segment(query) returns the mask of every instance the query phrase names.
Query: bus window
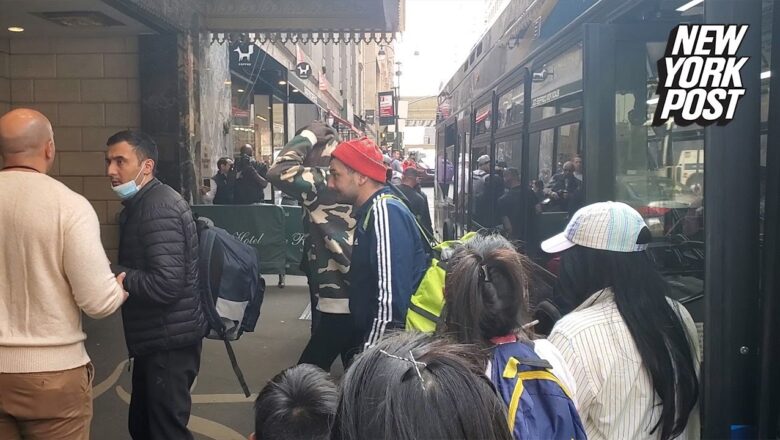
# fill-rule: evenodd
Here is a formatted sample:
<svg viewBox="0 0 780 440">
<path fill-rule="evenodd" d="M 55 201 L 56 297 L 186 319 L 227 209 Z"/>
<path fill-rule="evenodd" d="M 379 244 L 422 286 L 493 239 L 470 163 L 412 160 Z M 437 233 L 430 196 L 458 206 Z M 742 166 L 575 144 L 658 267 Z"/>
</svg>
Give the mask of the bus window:
<svg viewBox="0 0 780 440">
<path fill-rule="evenodd" d="M 540 132 L 538 136 L 538 179 L 542 181 L 545 186 L 549 183 L 555 171 L 553 157 L 555 138 L 554 129 L 548 129 Z"/>
<path fill-rule="evenodd" d="M 475 128 L 474 135 L 475 137 L 482 134 L 489 132 L 491 124 L 491 107 L 492 103 L 488 103 L 478 109 L 475 114 Z"/>
<path fill-rule="evenodd" d="M 487 228 L 493 228 L 499 225 L 499 221 L 496 208 L 498 198 L 504 193 L 504 185 L 496 159 L 490 157 L 490 144 L 485 144 L 472 146 L 471 159 L 471 175 L 472 187 L 470 206 L 472 207 L 471 218 L 474 223 L 474 229 Z"/>
<path fill-rule="evenodd" d="M 523 111 L 524 87 L 521 83 L 500 96 L 498 102 L 497 128 L 499 129 L 523 122 Z"/>
<path fill-rule="evenodd" d="M 445 200 L 454 198 L 451 188 L 454 188 L 455 166 L 455 145 L 453 144 L 445 147 L 443 152 L 440 155 L 437 164 L 436 172 L 437 176 L 437 183 L 439 186 L 442 196 Z"/>
<path fill-rule="evenodd" d="M 546 212 L 565 212 L 572 213 L 581 206 L 583 201 L 582 168 L 582 160 L 578 155 L 580 138 L 579 122 L 541 131 L 535 136 L 531 134 L 531 152 L 538 152 L 537 161 L 537 176 L 544 188 L 541 209 Z"/>
<path fill-rule="evenodd" d="M 532 76 L 531 111 L 531 122 L 536 121 L 582 107 L 581 91 L 582 87 L 582 44 L 578 43 L 565 52 L 559 55 L 542 66 L 535 68 Z"/>
<path fill-rule="evenodd" d="M 558 132 L 556 149 L 557 163 L 556 162 L 557 170 L 560 170 L 565 162 L 574 160 L 578 153 L 579 141 L 579 123 L 575 123 L 562 126 L 557 128 Z"/>
<path fill-rule="evenodd" d="M 496 144 L 496 159 L 495 157 L 496 168 L 520 168 L 522 141 L 519 134 L 515 139 L 499 141 Z"/>
<path fill-rule="evenodd" d="M 696 301 L 703 294 L 704 266 L 704 130 L 694 125 L 683 127 L 676 126 L 672 120 L 662 126 L 652 127 L 651 122 L 657 105 L 654 99 L 658 72 L 638 67 L 643 60 L 642 51 L 651 54 L 663 50 L 664 43 L 629 42 L 617 44 L 616 57 L 633 61 L 637 67 L 616 70 L 616 82 L 622 86 L 615 92 L 615 174 L 614 200 L 629 204 L 641 214 L 654 239 L 648 248 L 648 255 L 668 280 L 672 289 L 672 297 L 686 305 L 696 321 L 701 321 L 703 314 L 703 301 Z"/>
</svg>

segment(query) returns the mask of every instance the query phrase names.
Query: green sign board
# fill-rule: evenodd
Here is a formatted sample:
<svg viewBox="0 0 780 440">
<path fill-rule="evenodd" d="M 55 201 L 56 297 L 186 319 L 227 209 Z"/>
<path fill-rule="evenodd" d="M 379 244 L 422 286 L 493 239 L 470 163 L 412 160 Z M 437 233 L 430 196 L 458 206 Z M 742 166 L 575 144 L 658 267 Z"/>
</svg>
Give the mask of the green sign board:
<svg viewBox="0 0 780 440">
<path fill-rule="evenodd" d="M 300 268 L 300 263 L 303 256 L 305 235 L 302 228 L 303 221 L 302 216 L 302 208 L 297 206 L 282 206 L 285 217 L 285 231 L 284 235 L 286 247 L 286 274 L 297 275 L 304 275 Z"/>
<path fill-rule="evenodd" d="M 211 219 L 217 227 L 223 228 L 243 242 L 257 248 L 260 258 L 261 273 L 266 274 L 290 274 L 297 275 L 301 274 L 299 266 L 303 249 L 303 242 L 302 217 L 301 208 L 296 206 L 280 206 L 268 204 L 256 204 L 254 205 L 193 205 L 192 209 L 195 214 Z"/>
</svg>

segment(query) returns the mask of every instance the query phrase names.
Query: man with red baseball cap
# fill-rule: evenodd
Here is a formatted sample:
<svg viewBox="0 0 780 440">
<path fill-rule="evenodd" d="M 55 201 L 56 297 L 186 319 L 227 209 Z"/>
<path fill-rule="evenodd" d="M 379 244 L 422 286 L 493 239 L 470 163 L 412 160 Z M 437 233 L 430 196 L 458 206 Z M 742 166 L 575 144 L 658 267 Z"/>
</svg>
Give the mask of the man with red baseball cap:
<svg viewBox="0 0 780 440">
<path fill-rule="evenodd" d="M 366 348 L 378 342 L 388 328 L 403 328 L 410 299 L 428 267 L 428 245 L 424 240 L 413 215 L 401 199 L 393 195 L 390 187 L 386 184 L 387 168 L 384 164 L 382 155 L 377 146 L 367 138 L 341 142 L 331 154 L 330 173 L 327 186 L 337 192 L 342 202 L 352 204 L 357 224 L 354 236 L 352 260 L 348 275 L 350 307 L 357 333 Z"/>
</svg>

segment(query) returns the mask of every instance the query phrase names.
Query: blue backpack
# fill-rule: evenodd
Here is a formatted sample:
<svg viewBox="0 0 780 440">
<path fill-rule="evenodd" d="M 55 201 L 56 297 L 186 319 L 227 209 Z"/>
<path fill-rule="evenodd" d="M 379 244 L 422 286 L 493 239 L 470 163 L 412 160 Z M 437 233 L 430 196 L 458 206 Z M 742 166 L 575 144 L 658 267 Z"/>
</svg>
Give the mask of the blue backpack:
<svg viewBox="0 0 780 440">
<path fill-rule="evenodd" d="M 543 439 L 578 440 L 587 438 L 585 431 L 571 396 L 563 383 L 551 372 L 552 366 L 536 354 L 531 346 L 521 342 L 496 345 L 493 353 L 491 379 L 501 397 L 508 406 L 508 423 L 515 440 Z"/>
</svg>

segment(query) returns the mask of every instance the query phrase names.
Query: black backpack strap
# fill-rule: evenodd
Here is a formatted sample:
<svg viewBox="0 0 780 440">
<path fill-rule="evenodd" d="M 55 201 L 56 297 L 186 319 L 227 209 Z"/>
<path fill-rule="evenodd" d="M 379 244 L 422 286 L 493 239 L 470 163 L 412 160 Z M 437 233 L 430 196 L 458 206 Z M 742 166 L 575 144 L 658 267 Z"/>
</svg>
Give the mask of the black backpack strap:
<svg viewBox="0 0 780 440">
<path fill-rule="evenodd" d="M 210 326 L 219 336 L 224 342 L 231 365 L 239 383 L 246 397 L 249 397 L 251 394 L 242 372 L 238 364 L 233 348 L 228 339 L 225 325 L 215 308 L 213 297 L 211 290 L 211 255 L 213 251 L 216 238 L 215 234 L 207 232 L 199 244 L 203 246 L 201 255 L 206 257 L 199 262 L 200 276 L 205 277 L 201 280 L 204 291 L 205 312 Z"/>
<path fill-rule="evenodd" d="M 434 314 L 422 308 L 417 305 L 410 302 L 408 308 L 418 314 L 431 321 L 431 322 L 438 323 L 440 320 L 440 318 Z"/>
<path fill-rule="evenodd" d="M 216 331 L 220 337 L 224 336 L 226 327 L 216 310 L 214 302 L 214 293 L 211 288 L 211 261 L 216 237 L 212 230 L 211 234 L 204 230 L 199 245 L 201 246 L 199 266 L 199 274 L 204 297 L 202 302 L 207 319 L 210 328 Z"/>
<path fill-rule="evenodd" d="M 554 367 L 546 360 L 541 358 L 534 350 L 534 341 L 525 341 L 519 340 L 513 345 L 506 345 L 505 347 L 509 349 L 511 357 L 517 360 L 518 364 L 523 365 L 537 369 L 548 369 L 550 370 Z M 530 352 L 521 350 L 521 346 L 530 351 Z"/>
<path fill-rule="evenodd" d="M 241 387 L 246 397 L 250 397 L 251 394 L 242 372 L 238 364 L 238 362 L 231 344 L 224 332 L 223 333 L 223 339 L 230 362 L 234 372 Z"/>
<path fill-rule="evenodd" d="M 542 359 L 516 358 L 520 364 L 529 366 L 535 368 L 551 369 L 553 368 L 551 364 L 546 360 Z"/>
</svg>

